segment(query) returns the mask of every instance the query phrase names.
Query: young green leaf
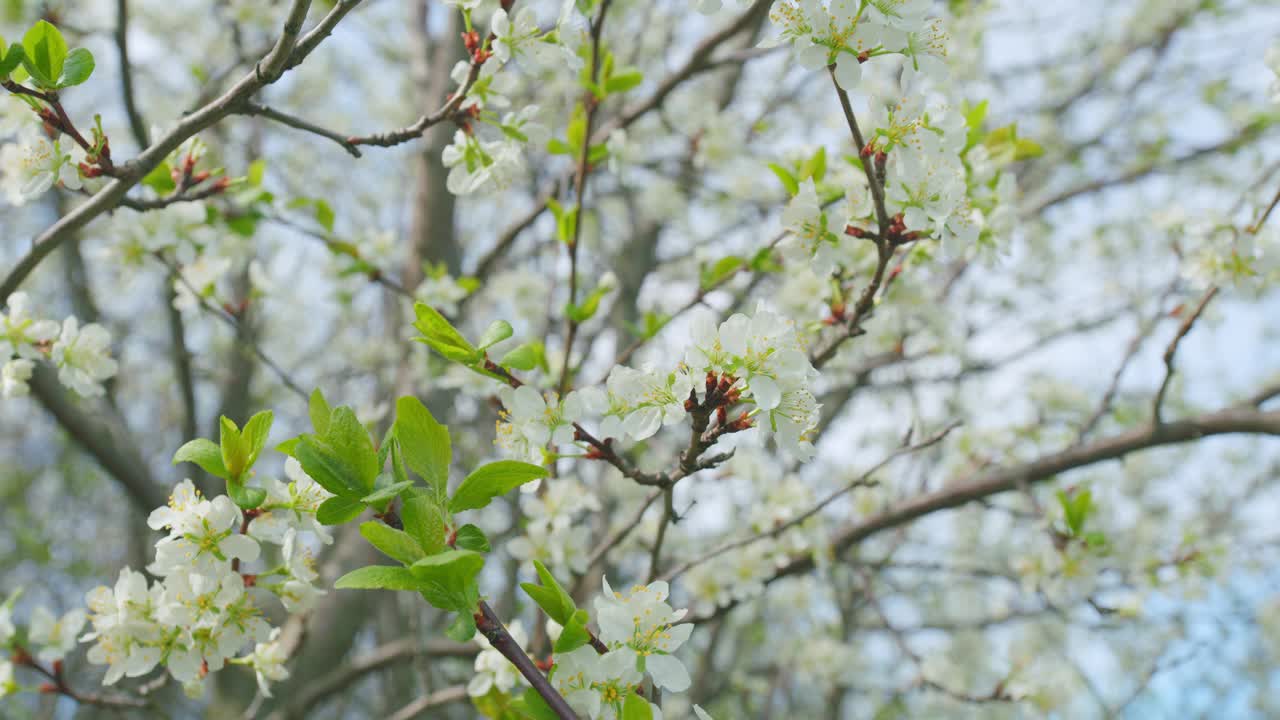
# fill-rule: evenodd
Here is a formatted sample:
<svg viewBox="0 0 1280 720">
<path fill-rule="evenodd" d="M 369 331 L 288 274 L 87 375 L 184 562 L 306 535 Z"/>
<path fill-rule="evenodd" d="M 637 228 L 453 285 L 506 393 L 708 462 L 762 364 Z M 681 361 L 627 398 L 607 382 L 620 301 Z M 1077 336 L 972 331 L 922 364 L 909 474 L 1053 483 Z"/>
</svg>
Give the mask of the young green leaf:
<svg viewBox="0 0 1280 720">
<path fill-rule="evenodd" d="M 397 400 L 396 411 L 395 432 L 405 464 L 428 483 L 442 499 L 447 493 L 449 469 L 452 457 L 450 435 L 447 427 L 435 420 L 427 408 L 416 397 L 406 396 Z"/>
<path fill-rule="evenodd" d="M 316 434 L 322 436 L 326 434 L 328 430 L 329 421 L 332 411 L 321 390 L 317 387 L 311 395 L 309 399 L 309 416 Z"/>
<path fill-rule="evenodd" d="M 248 448 L 239 429 L 234 422 L 225 416 L 220 416 L 220 447 L 223 463 L 227 471 L 227 480 L 232 481 L 238 480 L 247 468 L 248 460 Z"/>
<path fill-rule="evenodd" d="M 334 582 L 337 589 L 379 589 L 402 590 L 418 590 L 420 583 L 416 577 L 406 568 L 389 566 L 368 566 L 351 571 Z"/>
<path fill-rule="evenodd" d="M 530 583 L 521 583 L 521 587 L 550 618 L 563 626 L 567 625 L 576 608 L 574 601 L 570 596 L 541 562 L 534 559 L 533 563 L 541 581 L 541 586 Z"/>
<path fill-rule="evenodd" d="M 433 555 L 443 550 L 446 546 L 445 530 L 446 520 L 441 509 L 433 497 L 423 495 L 407 499 L 404 503 L 401 512 L 401 518 L 406 532 L 416 540 L 426 555 Z"/>
<path fill-rule="evenodd" d="M 246 446 L 247 452 L 246 469 L 252 467 L 256 462 L 262 450 L 266 447 L 270 430 L 273 420 L 273 413 L 269 411 L 262 411 L 251 417 L 242 430 L 242 436 Z"/>
<path fill-rule="evenodd" d="M 242 509 L 247 510 L 253 509 L 259 507 L 266 500 L 267 495 L 266 491 L 260 488 L 252 487 L 248 487 L 240 483 L 233 483 L 229 482 L 227 485 L 228 494 L 236 505 Z"/>
<path fill-rule="evenodd" d="M 516 347 L 502 357 L 499 364 L 517 370 L 530 371 L 542 364 L 544 355 L 541 343 L 525 343 Z"/>
<path fill-rule="evenodd" d="M 317 521 L 323 525 L 339 525 L 353 520 L 363 512 L 365 505 L 357 500 L 336 496 L 328 499 L 321 504 L 317 510 L 316 517 Z"/>
<path fill-rule="evenodd" d="M 530 481 L 546 477 L 548 470 L 539 466 L 517 461 L 504 460 L 481 466 L 466 477 L 457 489 L 449 503 L 449 512 L 455 513 L 471 509 L 478 509 L 487 506 L 492 499 Z"/>
<path fill-rule="evenodd" d="M 652 707 L 647 700 L 642 697 L 632 690 L 627 696 L 623 704 L 620 720 L 653 720 L 653 714 Z"/>
<path fill-rule="evenodd" d="M 325 441 L 353 472 L 354 487 L 359 488 L 361 497 L 373 490 L 375 481 L 380 471 L 377 454 L 369 434 L 350 407 L 342 406 L 332 410 L 327 433 L 324 437 Z"/>
<path fill-rule="evenodd" d="M 177 450 L 172 461 L 174 465 L 183 462 L 190 462 L 197 465 L 210 475 L 224 479 L 228 476 L 228 472 L 223 462 L 221 449 L 218 445 L 205 438 L 197 438 L 186 443 Z"/>
<path fill-rule="evenodd" d="M 479 361 L 481 353 L 474 347 L 435 309 L 421 302 L 415 304 L 416 321 L 413 325 L 423 336 L 415 339 L 430 346 L 447 359 L 469 366 Z"/>
<path fill-rule="evenodd" d="M 325 442 L 313 436 L 302 436 L 294 449 L 294 456 L 300 463 L 304 471 L 320 485 L 331 493 L 354 500 L 367 494 L 367 490 L 363 487 L 356 471 Z"/>
<path fill-rule="evenodd" d="M 643 73 L 635 69 L 629 69 L 613 75 L 605 82 L 604 87 L 605 91 L 609 94 L 625 92 L 638 86 L 643 80 Z"/>
<path fill-rule="evenodd" d="M 441 609 L 463 612 L 472 612 L 479 597 L 475 578 L 484 564 L 484 556 L 473 551 L 451 549 L 425 558 L 414 563 L 410 568 L 413 575 L 421 581 L 419 588 L 428 602 Z"/>
<path fill-rule="evenodd" d="M 425 557 L 425 553 L 413 537 L 404 532 L 391 527 L 379 521 L 371 521 L 360 524 L 360 532 L 374 547 L 388 556 L 406 565 L 410 565 Z"/>
<path fill-rule="evenodd" d="M 560 635 L 555 642 L 553 649 L 555 653 L 566 653 L 586 645 L 590 640 L 590 635 L 586 627 L 589 620 L 588 612 L 580 609 L 572 613 L 568 623 L 564 624 Z"/>
<path fill-rule="evenodd" d="M 474 615 L 469 612 L 458 612 L 453 621 L 445 630 L 445 635 L 450 638 L 458 642 L 469 642 L 474 638 L 476 631 L 476 626 Z"/>
<path fill-rule="evenodd" d="M 495 320 L 489 326 L 482 335 L 476 348 L 483 350 L 488 348 L 511 337 L 513 333 L 512 326 L 507 322 L 503 320 Z"/>
<path fill-rule="evenodd" d="M 90 51 L 84 48 L 77 48 L 67 53 L 61 75 L 58 80 L 58 87 L 63 88 L 78 85 L 87 81 L 95 68 L 95 61 Z"/>
<path fill-rule="evenodd" d="M 0 80 L 7 79 L 12 72 L 22 65 L 25 54 L 22 45 L 15 43 L 9 45 L 6 52 L 4 40 L 0 37 Z"/>
<path fill-rule="evenodd" d="M 456 547 L 481 553 L 485 553 L 489 552 L 491 548 L 486 535 L 480 528 L 473 524 L 465 524 L 457 530 L 455 542 Z"/>
<path fill-rule="evenodd" d="M 58 79 L 62 76 L 64 64 L 68 53 L 66 41 L 58 29 L 46 21 L 40 20 L 28 30 L 23 39 L 24 58 L 22 63 L 38 86 L 48 89 L 55 89 Z"/>
<path fill-rule="evenodd" d="M 799 183 L 793 174 L 785 168 L 776 163 L 770 163 L 766 166 L 773 172 L 790 196 L 795 196 L 799 191 Z"/>
<path fill-rule="evenodd" d="M 532 688 L 528 688 L 521 698 L 525 706 L 525 712 L 534 720 L 559 720 L 560 716 L 551 708 L 536 690 Z"/>
<path fill-rule="evenodd" d="M 393 499 L 406 489 L 413 486 L 413 481 L 407 481 L 389 484 L 374 491 L 374 492 L 360 498 L 361 502 L 371 505 L 375 505 Z"/>
</svg>

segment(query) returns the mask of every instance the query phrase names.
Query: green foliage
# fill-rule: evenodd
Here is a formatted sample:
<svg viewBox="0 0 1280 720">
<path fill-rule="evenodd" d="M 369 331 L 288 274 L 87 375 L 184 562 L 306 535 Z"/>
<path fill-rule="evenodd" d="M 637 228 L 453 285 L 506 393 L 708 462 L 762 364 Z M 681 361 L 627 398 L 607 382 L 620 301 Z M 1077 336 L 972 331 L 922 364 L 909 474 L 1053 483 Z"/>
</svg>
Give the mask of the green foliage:
<svg viewBox="0 0 1280 720">
<path fill-rule="evenodd" d="M 502 366 L 517 370 L 530 371 L 541 366 L 544 370 L 547 366 L 544 345 L 537 341 L 521 344 L 504 355 L 499 362 Z"/>
<path fill-rule="evenodd" d="M 649 702 L 632 690 L 628 695 L 623 705 L 621 716 L 621 720 L 652 720 L 653 716 L 652 707 Z"/>
<path fill-rule="evenodd" d="M 69 50 L 65 39 L 57 27 L 44 20 L 39 20 L 25 34 L 21 46 L 12 45 L 0 61 L 0 77 L 6 77 L 21 65 L 34 84 L 41 89 L 51 91 L 82 84 L 89 79 L 95 67 L 95 61 L 91 52 L 83 47 Z M 0 40 L 0 49 L 5 45 Z"/>
<path fill-rule="evenodd" d="M 406 396 L 397 400 L 394 432 L 406 466 L 425 480 L 439 498 L 443 498 L 447 493 L 449 471 L 452 459 L 451 441 L 448 429 L 434 418 L 426 407 L 416 397 Z"/>
<path fill-rule="evenodd" d="M 478 468 L 466 477 L 455 492 L 449 502 L 449 511 L 455 513 L 471 509 L 478 509 L 487 506 L 493 498 L 504 494 L 521 485 L 547 476 L 547 470 L 540 466 L 518 461 L 503 460 L 491 463 Z"/>
<path fill-rule="evenodd" d="M 480 528 L 473 524 L 467 524 L 458 528 L 455 543 L 458 548 L 484 553 L 489 552 L 491 548 L 487 536 Z"/>
<path fill-rule="evenodd" d="M 398 530 L 378 521 L 372 521 L 361 524 L 360 529 L 361 534 L 377 549 L 393 559 L 408 565 L 427 557 L 421 546 L 415 538 L 404 531 Z"/>
<path fill-rule="evenodd" d="M 538 585 L 531 583 L 521 583 L 521 587 L 550 618 L 563 626 L 567 626 L 577 608 L 572 598 L 568 593 L 541 562 L 534 559 L 533 563 L 542 585 Z"/>
<path fill-rule="evenodd" d="M 11 73 L 22 65 L 25 55 L 22 44 L 15 43 L 8 46 L 7 51 L 3 37 L 0 37 L 0 80 L 4 80 L 8 78 Z"/>
<path fill-rule="evenodd" d="M 246 486 L 251 470 L 266 446 L 273 418 L 270 410 L 254 414 L 242 429 L 226 416 L 220 418 L 220 442 L 216 444 L 205 438 L 192 439 L 177 450 L 173 458 L 173 464 L 188 462 L 196 464 L 209 474 L 226 481 L 227 493 L 238 506 L 245 509 L 256 508 L 266 500 L 265 490 Z"/>
<path fill-rule="evenodd" d="M 566 653 L 586 645 L 590 640 L 590 634 L 586 627 L 589 620 L 589 615 L 585 610 L 579 609 L 570 614 L 568 622 L 564 624 L 560 635 L 555 642 L 553 649 L 555 653 Z"/>
</svg>

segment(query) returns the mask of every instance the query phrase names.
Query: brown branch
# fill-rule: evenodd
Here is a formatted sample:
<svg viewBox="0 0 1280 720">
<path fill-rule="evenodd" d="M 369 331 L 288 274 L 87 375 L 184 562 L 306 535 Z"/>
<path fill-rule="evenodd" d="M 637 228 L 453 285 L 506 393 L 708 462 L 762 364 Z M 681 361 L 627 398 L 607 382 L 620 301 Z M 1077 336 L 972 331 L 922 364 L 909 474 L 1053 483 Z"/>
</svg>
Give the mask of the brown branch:
<svg viewBox="0 0 1280 720">
<path fill-rule="evenodd" d="M 145 148 L 149 143 L 147 126 L 137 106 L 133 83 L 133 74 L 129 58 L 128 43 L 128 0 L 117 0 L 117 21 L 114 33 L 118 52 L 118 62 L 120 66 L 122 97 L 132 135 L 139 148 Z"/>
<path fill-rule="evenodd" d="M 244 101 L 236 113 L 252 116 L 260 116 L 284 125 L 328 139 L 340 145 L 343 149 L 354 157 L 358 158 L 362 156 L 361 152 L 349 138 L 300 118 L 250 101 Z"/>
<path fill-rule="evenodd" d="M 574 179 L 576 220 L 573 224 L 573 231 L 567 245 L 570 266 L 569 273 L 568 305 L 571 309 L 576 304 L 578 285 L 578 264 L 581 229 L 585 223 L 584 212 L 584 201 L 587 179 L 590 168 L 589 159 L 593 126 L 600 102 L 592 88 L 584 92 L 582 101 L 585 111 L 583 138 L 580 150 Z M 600 71 L 602 36 L 604 23 L 612 0 L 602 0 L 595 18 L 590 25 L 591 56 L 590 63 L 590 84 L 593 88 L 598 83 Z M 563 352 L 564 362 L 557 387 L 562 398 L 569 390 L 573 373 L 572 350 L 580 323 L 571 315 L 566 320 L 567 326 Z"/>
<path fill-rule="evenodd" d="M 1148 423 L 1085 445 L 1075 446 L 1017 465 L 995 468 L 969 478 L 948 483 L 942 489 L 922 494 L 899 503 L 876 515 L 846 527 L 831 538 L 829 546 L 832 553 L 838 555 L 879 533 L 904 526 L 922 517 L 957 507 L 995 495 L 1050 480 L 1068 471 L 1123 457 L 1144 450 L 1196 441 L 1209 436 L 1236 434 L 1280 436 L 1280 410 L 1267 412 L 1242 404 L 1198 416 L 1160 424 Z M 816 567 L 813 554 L 795 557 L 781 568 L 768 582 L 812 570 Z M 728 612 L 736 603 L 718 609 L 710 615 L 692 619 L 696 622 L 703 622 Z"/>
<path fill-rule="evenodd" d="M 135 158 L 119 167 L 116 178 L 91 198 L 61 218 L 37 237 L 31 248 L 0 282 L 0 303 L 6 302 L 8 298 L 49 254 L 95 218 L 118 205 L 132 187 L 185 141 L 231 114 L 235 106 L 278 78 L 281 72 L 297 65 L 307 56 L 344 16 L 357 6 L 361 0 L 339 0 L 314 29 L 298 40 L 301 20 L 310 4 L 309 0 L 293 0 L 287 24 L 275 46 L 256 67 L 222 95 L 187 115 L 171 130 L 144 150 Z"/>
<path fill-rule="evenodd" d="M 1161 410 L 1168 389 L 1175 371 L 1174 364 L 1175 356 L 1180 343 L 1190 331 L 1209 303 L 1216 295 L 1218 291 L 1217 286 L 1212 286 L 1204 295 L 1193 312 L 1186 317 L 1163 354 L 1163 360 L 1166 370 L 1163 380 L 1153 400 L 1152 411 L 1153 422 L 1158 426 L 1161 422 Z"/>
<path fill-rule="evenodd" d="M 492 646 L 511 662 L 561 720 L 577 720 L 578 716 L 510 634 L 490 606 L 484 601 L 480 601 L 476 615 L 477 630 L 489 641 Z"/>
<path fill-rule="evenodd" d="M 954 423 L 920 443 L 902 446 L 848 483 L 829 494 L 810 508 L 787 521 L 771 528 L 765 532 L 722 544 L 702 555 L 687 561 L 665 573 L 661 579 L 669 582 L 696 566 L 713 559 L 725 553 L 754 543 L 767 538 L 776 538 L 786 531 L 803 523 L 823 510 L 836 500 L 857 488 L 873 486 L 877 483 L 871 477 L 898 458 L 932 446 L 942 441 L 959 423 Z"/>
</svg>

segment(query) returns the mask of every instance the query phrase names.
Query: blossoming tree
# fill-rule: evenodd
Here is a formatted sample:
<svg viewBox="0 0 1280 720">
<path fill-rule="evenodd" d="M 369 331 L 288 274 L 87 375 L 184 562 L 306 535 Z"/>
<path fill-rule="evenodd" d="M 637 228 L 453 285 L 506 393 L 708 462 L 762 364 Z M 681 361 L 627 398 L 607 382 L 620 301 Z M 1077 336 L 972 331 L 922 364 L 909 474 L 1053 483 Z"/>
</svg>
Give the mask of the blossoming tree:
<svg viewBox="0 0 1280 720">
<path fill-rule="evenodd" d="M 921 0 L 430 0 L 17 2 L 0 8 L 0 182 L 5 243 L 0 247 L 0 558 L 0 699 L 5 715 L 212 717 L 744 718 L 749 717 L 1184 717 L 1199 702 L 1233 717 L 1280 713 L 1272 669 L 1280 647 L 1274 526 L 1280 386 L 1263 338 L 1274 331 L 1279 189 L 1280 16 L 1270 2 L 974 3 Z M 1240 635 L 1226 640 L 1197 630 L 1207 619 Z"/>
</svg>

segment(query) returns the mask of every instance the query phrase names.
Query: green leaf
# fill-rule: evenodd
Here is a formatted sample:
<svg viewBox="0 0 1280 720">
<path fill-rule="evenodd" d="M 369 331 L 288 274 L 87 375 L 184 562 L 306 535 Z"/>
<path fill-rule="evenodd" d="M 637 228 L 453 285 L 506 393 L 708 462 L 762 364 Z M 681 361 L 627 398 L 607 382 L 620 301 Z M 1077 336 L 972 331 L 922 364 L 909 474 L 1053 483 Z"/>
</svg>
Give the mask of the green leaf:
<svg viewBox="0 0 1280 720">
<path fill-rule="evenodd" d="M 443 550 L 446 546 L 445 531 L 447 522 L 442 510 L 431 496 L 418 496 L 406 500 L 401 511 L 401 518 L 406 532 L 416 540 L 426 555 L 433 555 Z"/>
<path fill-rule="evenodd" d="M 783 185 L 789 195 L 794 196 L 799 192 L 799 182 L 792 173 L 777 163 L 769 163 L 768 166 Z"/>
<path fill-rule="evenodd" d="M 302 436 L 294 449 L 294 456 L 300 463 L 304 471 L 320 485 L 331 493 L 354 500 L 367 494 L 367 490 L 362 486 L 355 470 L 351 468 L 339 454 L 325 442 L 314 436 Z"/>
<path fill-rule="evenodd" d="M 316 515 L 317 521 L 324 525 L 339 525 L 353 520 L 363 512 L 365 505 L 357 500 L 336 496 L 328 499 L 319 506 Z"/>
<path fill-rule="evenodd" d="M 297 445 L 301 439 L 300 437 L 294 437 L 281 442 L 275 447 L 276 451 L 293 458 L 295 455 Z"/>
<path fill-rule="evenodd" d="M 740 270 L 746 261 L 742 257 L 731 255 L 720 259 L 710 267 L 704 268 L 701 274 L 701 286 L 703 290 L 709 290 L 724 282 Z"/>
<path fill-rule="evenodd" d="M 572 613 L 568 623 L 564 625 L 560 635 L 555 642 L 553 649 L 555 653 L 566 653 L 586 645 L 591 638 L 586 626 L 589 621 L 589 616 L 586 610 L 579 609 Z"/>
<path fill-rule="evenodd" d="M 483 354 L 474 347 L 435 309 L 421 302 L 415 304 L 416 321 L 413 326 L 422 333 L 422 337 L 416 339 L 427 344 L 447 359 L 469 366 L 478 363 Z"/>
<path fill-rule="evenodd" d="M 536 690 L 532 688 L 528 688 L 523 694 L 522 699 L 526 707 L 526 711 L 533 720 L 559 720 L 559 716 L 546 702 Z"/>
<path fill-rule="evenodd" d="M 273 422 L 273 413 L 269 411 L 262 411 L 252 416 L 243 429 L 242 434 L 248 453 L 246 465 L 246 469 L 252 467 L 256 462 L 262 450 L 266 447 L 271 426 Z"/>
<path fill-rule="evenodd" d="M 228 494 L 238 507 L 247 510 L 253 509 L 259 507 L 267 499 L 267 492 L 261 488 L 249 487 L 239 483 L 228 483 L 227 489 Z"/>
<path fill-rule="evenodd" d="M 625 92 L 636 87 L 642 83 L 643 79 L 643 73 L 636 69 L 629 69 L 612 76 L 605 82 L 604 87 L 605 91 L 609 94 Z"/>
<path fill-rule="evenodd" d="M 311 395 L 309 399 L 309 414 L 315 433 L 322 436 L 326 434 L 328 430 L 329 421 L 332 411 L 320 389 L 316 388 Z"/>
<path fill-rule="evenodd" d="M 567 625 L 576 608 L 575 604 L 572 598 L 540 561 L 534 560 L 533 564 L 542 583 L 541 586 L 530 583 L 521 583 L 521 586 L 547 615 L 561 625 Z"/>
<path fill-rule="evenodd" d="M 474 638 L 476 631 L 476 626 L 474 615 L 469 612 L 458 612 L 453 621 L 445 630 L 446 636 L 458 642 L 469 642 Z"/>
<path fill-rule="evenodd" d="M 224 479 L 228 476 L 228 472 L 223 462 L 221 449 L 218 445 L 205 438 L 197 438 L 186 443 L 178 449 L 173 458 L 173 464 L 184 462 L 190 462 L 197 465 L 210 475 Z"/>
<path fill-rule="evenodd" d="M 632 690 L 627 696 L 623 704 L 620 720 L 652 720 L 653 716 L 652 708 L 648 701 Z"/>
<path fill-rule="evenodd" d="M 220 416 L 220 446 L 223 463 L 227 471 L 227 480 L 232 481 L 237 481 L 247 468 L 248 460 L 248 448 L 239 429 L 234 422 L 225 416 Z"/>
<path fill-rule="evenodd" d="M 361 496 L 374 490 L 374 483 L 380 471 L 377 454 L 370 436 L 365 427 L 361 424 L 353 410 L 345 406 L 341 406 L 332 410 L 328 427 L 324 439 L 331 449 L 340 457 L 353 473 L 353 487 L 360 490 Z"/>
<path fill-rule="evenodd" d="M 387 485 L 361 498 L 360 501 L 369 505 L 373 505 L 393 499 L 406 489 L 415 485 L 411 479 L 406 481 L 397 482 Z"/>
<path fill-rule="evenodd" d="M 490 551 L 491 547 L 486 535 L 480 528 L 473 524 L 465 524 L 457 530 L 455 545 L 459 548 L 482 553 L 486 553 Z"/>
<path fill-rule="evenodd" d="M 68 52 L 67 44 L 61 33 L 56 27 L 44 20 L 40 20 L 28 30 L 23 39 L 24 56 L 23 63 L 37 85 L 47 89 L 55 89 L 57 79 L 61 77 Z"/>
<path fill-rule="evenodd" d="M 564 141 L 557 138 L 551 138 L 547 144 L 547 151 L 553 155 L 570 155 L 574 152 L 573 148 Z"/>
<path fill-rule="evenodd" d="M 519 345 L 502 357 L 499 364 L 516 370 L 529 371 L 537 367 L 543 362 L 544 354 L 542 343 L 533 342 Z"/>
<path fill-rule="evenodd" d="M 260 187 L 264 178 L 266 166 L 266 161 L 260 158 L 250 163 L 246 173 L 246 180 L 251 187 Z"/>
<path fill-rule="evenodd" d="M 489 326 L 482 335 L 476 348 L 483 350 L 488 348 L 511 337 L 513 333 L 513 329 L 508 322 L 501 320 L 495 320 Z"/>
<path fill-rule="evenodd" d="M 425 557 L 425 553 L 414 538 L 409 534 L 391 527 L 379 521 L 369 521 L 360 525 L 360 532 L 373 546 L 391 558 L 403 563 L 409 565 Z"/>
<path fill-rule="evenodd" d="M 60 78 L 57 83 L 59 88 L 69 87 L 81 84 L 87 81 L 95 68 L 95 61 L 90 51 L 84 48 L 78 48 L 69 52 L 66 57 Z"/>
<path fill-rule="evenodd" d="M 442 499 L 447 496 L 448 479 L 452 456 L 450 435 L 447 427 L 435 420 L 427 408 L 416 397 L 406 396 L 397 400 L 396 411 L 395 432 L 403 459 L 408 468 L 421 477 L 432 487 L 438 497 Z"/>
<path fill-rule="evenodd" d="M 826 154 L 825 147 L 819 147 L 817 151 L 808 159 L 803 163 L 799 169 L 798 178 L 801 181 L 808 178 L 812 178 L 817 182 L 821 182 L 825 176 L 826 168 Z"/>
<path fill-rule="evenodd" d="M 317 199 L 314 203 L 314 209 L 316 220 L 327 232 L 332 233 L 336 217 L 333 209 L 324 199 Z"/>
<path fill-rule="evenodd" d="M 420 584 L 417 578 L 407 568 L 388 566 L 367 566 L 350 572 L 338 579 L 335 583 L 335 587 L 339 589 L 379 589 L 402 590 L 418 590 Z"/>
<path fill-rule="evenodd" d="M 454 513 L 466 510 L 483 508 L 489 504 L 492 499 L 530 481 L 546 477 L 548 473 L 545 468 L 520 461 L 503 460 L 482 466 L 474 471 L 464 479 L 453 495 L 449 503 L 449 512 Z"/>
<path fill-rule="evenodd" d="M 0 80 L 8 78 L 9 74 L 22 65 L 25 54 L 22 45 L 14 43 L 9 46 L 7 52 L 4 51 L 4 42 L 0 38 Z"/>
<path fill-rule="evenodd" d="M 413 575 L 421 581 L 419 589 L 428 602 L 441 609 L 468 612 L 473 611 L 479 597 L 475 578 L 484 565 L 484 556 L 473 551 L 453 549 L 429 556 L 414 563 L 410 568 Z"/>
<path fill-rule="evenodd" d="M 176 184 L 172 177 L 172 169 L 168 162 L 162 162 L 150 171 L 141 181 L 143 185 L 151 188 L 157 192 L 160 196 L 168 195 L 176 189 Z"/>
</svg>

